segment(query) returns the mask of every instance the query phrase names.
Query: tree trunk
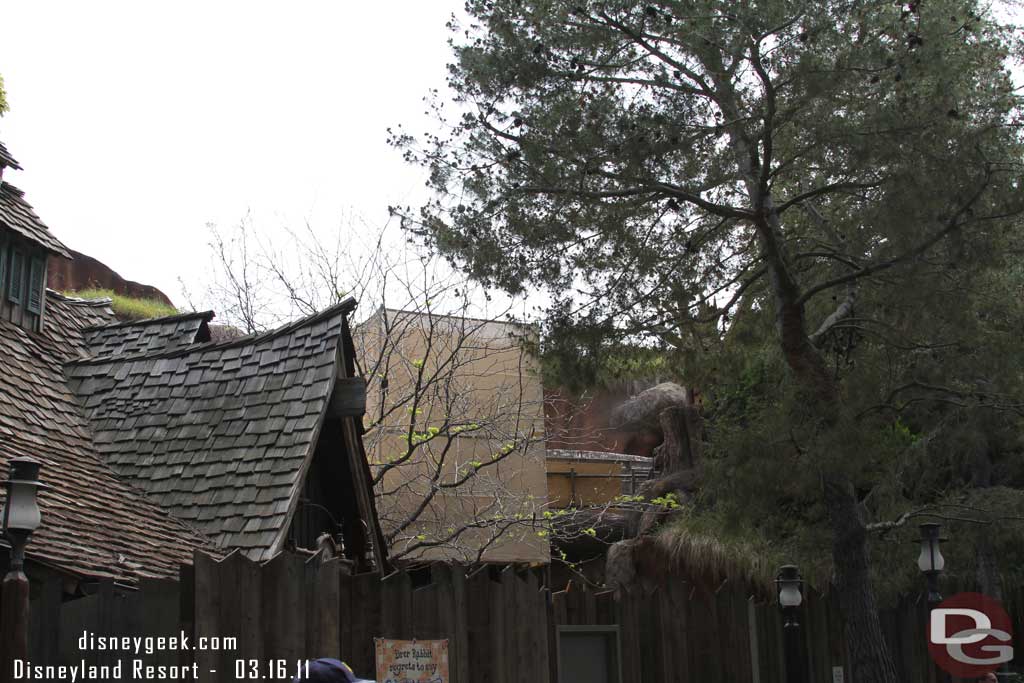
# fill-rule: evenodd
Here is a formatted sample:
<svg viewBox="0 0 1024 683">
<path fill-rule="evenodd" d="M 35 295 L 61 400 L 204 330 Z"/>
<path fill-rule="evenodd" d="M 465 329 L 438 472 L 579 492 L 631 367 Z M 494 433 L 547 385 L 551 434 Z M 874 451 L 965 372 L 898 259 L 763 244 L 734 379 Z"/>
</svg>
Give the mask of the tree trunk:
<svg viewBox="0 0 1024 683">
<path fill-rule="evenodd" d="M 772 291 L 779 345 L 790 371 L 821 418 L 824 430 L 837 422 L 839 411 L 839 389 L 822 356 L 809 338 L 800 286 L 790 266 L 780 217 L 772 198 L 768 174 L 764 173 L 771 165 L 771 159 L 761 157 L 757 148 L 758 137 L 749 135 L 739 122 L 726 129 L 755 217 L 754 223 Z M 865 523 L 851 483 L 824 470 L 824 501 L 831 523 L 834 579 L 842 607 L 854 678 L 857 683 L 898 683 L 894 665 L 882 632 L 871 582 Z M 726 121 L 742 122 L 749 119 L 740 108 L 731 73 L 725 69 L 719 51 L 713 49 L 708 52 L 708 71 L 714 75 L 715 99 Z M 766 116 L 763 136 L 766 146 L 773 132 Z"/>
<path fill-rule="evenodd" d="M 664 441 L 654 450 L 662 471 L 663 477 L 684 469 L 690 469 L 697 465 L 700 457 L 700 419 L 696 409 L 690 406 L 677 405 L 664 408 L 659 415 L 659 421 Z"/>
<path fill-rule="evenodd" d="M 877 606 L 871 585 L 865 523 L 851 486 L 847 483 L 837 482 L 826 485 L 826 500 L 833 537 L 832 548 L 835 587 L 838 593 L 845 623 L 845 633 L 850 653 L 852 673 L 851 678 L 859 683 L 897 683 L 898 679 L 893 661 L 886 645 L 878 614 Z"/>
<path fill-rule="evenodd" d="M 1002 584 L 997 561 L 992 544 L 990 530 L 987 525 L 981 525 L 976 534 L 976 577 L 980 592 L 988 596 L 1001 601 L 1003 597 Z M 993 467 L 990 452 L 991 444 L 986 444 L 984 448 L 978 450 L 974 459 L 972 470 L 972 486 L 983 490 L 992 486 L 992 471 Z"/>
</svg>

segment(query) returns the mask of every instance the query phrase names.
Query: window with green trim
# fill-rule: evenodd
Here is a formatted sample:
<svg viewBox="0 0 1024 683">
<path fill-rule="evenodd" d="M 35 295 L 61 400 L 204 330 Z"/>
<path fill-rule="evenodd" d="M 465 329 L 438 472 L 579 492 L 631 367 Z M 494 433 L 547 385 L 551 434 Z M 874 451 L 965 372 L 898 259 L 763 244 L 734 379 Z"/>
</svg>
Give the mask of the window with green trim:
<svg viewBox="0 0 1024 683">
<path fill-rule="evenodd" d="M 8 251 L 8 245 L 6 240 L 0 238 L 0 297 L 6 288 L 7 263 Z"/>
<path fill-rule="evenodd" d="M 43 295 L 45 284 L 45 258 L 33 255 L 30 262 L 30 269 L 28 282 L 29 290 L 27 294 L 27 307 L 29 311 L 38 314 L 42 314 L 42 307 Z"/>
<path fill-rule="evenodd" d="M 16 248 L 11 250 L 10 259 L 8 297 L 9 301 L 18 304 L 22 302 L 24 286 L 24 256 L 22 252 Z"/>
</svg>

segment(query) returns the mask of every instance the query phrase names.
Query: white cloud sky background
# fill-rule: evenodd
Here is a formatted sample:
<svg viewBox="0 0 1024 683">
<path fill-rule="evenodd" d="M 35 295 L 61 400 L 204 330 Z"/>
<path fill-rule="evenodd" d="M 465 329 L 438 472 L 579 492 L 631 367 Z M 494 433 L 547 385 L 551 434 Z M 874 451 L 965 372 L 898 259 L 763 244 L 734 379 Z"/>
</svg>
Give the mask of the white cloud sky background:
<svg viewBox="0 0 1024 683">
<path fill-rule="evenodd" d="M 353 212 L 374 226 L 386 223 L 388 204 L 416 204 L 424 198 L 424 172 L 404 164 L 399 153 L 386 145 L 386 127 L 404 124 L 416 134 L 429 124 L 422 99 L 430 87 L 443 88 L 449 52 L 445 22 L 461 4 L 447 0 L 394 0 L 390 2 L 217 2 L 8 3 L 4 10 L 4 39 L 0 43 L 0 66 L 12 110 L 0 120 L 0 138 L 25 169 L 4 177 L 21 188 L 51 230 L 70 247 L 101 260 L 125 278 L 156 286 L 182 305 L 179 276 L 197 290 L 209 266 L 207 222 L 230 227 L 251 211 L 257 227 L 268 232 L 306 219 L 330 231 Z"/>
</svg>

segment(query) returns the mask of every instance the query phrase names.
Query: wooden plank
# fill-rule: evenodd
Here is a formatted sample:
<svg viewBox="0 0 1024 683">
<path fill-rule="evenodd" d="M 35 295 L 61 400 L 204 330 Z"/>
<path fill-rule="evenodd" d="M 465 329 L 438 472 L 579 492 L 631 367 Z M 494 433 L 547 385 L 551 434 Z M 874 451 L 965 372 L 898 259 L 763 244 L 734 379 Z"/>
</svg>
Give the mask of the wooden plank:
<svg viewBox="0 0 1024 683">
<path fill-rule="evenodd" d="M 32 599 L 30 604 L 29 625 L 29 654 L 31 661 L 43 664 L 57 663 L 59 655 L 59 646 L 61 635 L 61 621 L 60 616 L 63 594 L 63 579 L 55 573 L 46 572 L 37 577 L 33 576 L 30 580 Z"/>
<path fill-rule="evenodd" d="M 677 608 L 675 604 L 675 582 L 669 582 L 662 592 L 664 601 L 659 606 L 657 632 L 663 646 L 659 649 L 661 660 L 661 670 L 668 673 L 664 680 L 676 680 L 671 674 L 678 671 L 680 667 L 676 663 L 677 653 L 678 619 Z"/>
<path fill-rule="evenodd" d="M 771 605 L 769 612 L 766 616 L 766 622 L 769 626 L 772 640 L 774 644 L 773 651 L 775 655 L 773 659 L 775 665 L 777 681 L 786 681 L 786 665 L 784 657 L 785 649 L 782 618 L 779 612 L 777 605 Z"/>
<path fill-rule="evenodd" d="M 437 562 L 431 565 L 430 569 L 431 579 L 434 589 L 434 605 L 436 630 L 439 638 L 448 639 L 449 679 L 458 679 L 459 644 L 455 634 L 454 595 L 452 575 L 458 572 L 445 563 Z"/>
<path fill-rule="evenodd" d="M 341 587 L 340 582 L 342 562 L 338 557 L 322 562 L 319 557 L 315 557 L 307 563 L 307 572 L 314 569 L 309 611 L 312 616 L 307 630 L 307 655 L 311 657 L 322 657 L 341 658 L 342 652 L 340 645 L 341 637 Z"/>
<path fill-rule="evenodd" d="M 195 570 L 192 564 L 180 564 L 179 569 L 179 606 L 178 610 L 180 627 L 188 637 L 191 643 L 195 643 Z M 177 663 L 181 666 L 190 666 L 194 661 L 194 651 L 190 649 L 179 650 Z"/>
<path fill-rule="evenodd" d="M 179 582 L 165 579 L 152 579 L 142 578 L 140 582 L 131 607 L 138 614 L 141 623 L 138 635 L 158 637 L 163 636 L 178 636 L 180 628 L 180 598 L 181 586 Z M 156 650 L 153 654 L 145 656 L 147 663 L 159 666 L 174 666 L 180 664 L 180 655 L 178 651 L 168 650 Z"/>
<path fill-rule="evenodd" d="M 718 634 L 714 641 L 715 652 L 714 656 L 720 661 L 719 669 L 722 680 L 731 683 L 737 679 L 736 663 L 737 659 L 733 654 L 736 646 L 732 621 L 731 595 L 732 585 L 728 580 L 709 595 L 715 616 L 715 626 Z"/>
<path fill-rule="evenodd" d="M 680 581 L 675 581 L 672 587 L 672 602 L 675 619 L 674 637 L 673 641 L 675 653 L 674 658 L 676 669 L 676 679 L 684 681 L 691 681 L 691 672 L 689 663 L 690 641 L 692 630 L 701 627 L 691 621 L 688 597 L 690 589 L 690 584 Z"/>
<path fill-rule="evenodd" d="M 845 625 L 838 601 L 838 597 L 835 591 L 831 591 L 828 596 L 828 623 L 830 654 L 830 660 L 833 667 L 842 667 L 845 681 L 852 680 L 848 662 L 845 655 L 845 646 L 846 640 L 844 631 Z M 905 679 L 909 681 L 918 679 Z"/>
<path fill-rule="evenodd" d="M 503 622 L 502 639 L 495 644 L 501 651 L 501 669 L 503 683 L 516 683 L 518 679 L 519 650 L 517 640 L 519 625 L 516 620 L 516 610 L 505 607 L 516 603 L 517 578 L 514 568 L 509 564 L 502 569 L 500 576 L 500 591 L 495 592 L 499 597 L 499 609 L 494 612 L 495 616 Z"/>
<path fill-rule="evenodd" d="M 545 634 L 547 642 L 548 657 L 547 662 L 546 680 L 550 683 L 558 683 L 557 626 L 554 615 L 554 595 L 549 587 L 544 587 L 543 592 L 545 622 Z"/>
<path fill-rule="evenodd" d="M 598 623 L 597 618 L 597 607 L 595 597 L 593 592 L 589 587 L 585 587 L 583 593 L 583 623 L 587 625 L 595 625 Z"/>
<path fill-rule="evenodd" d="M 645 650 L 645 654 L 641 657 L 643 681 L 662 681 L 666 680 L 661 653 L 663 646 L 658 627 L 660 622 L 661 600 L 661 590 L 655 587 L 652 591 L 641 591 L 640 602 L 640 608 L 638 612 L 640 641 Z"/>
<path fill-rule="evenodd" d="M 221 630 L 213 633 L 200 632 L 199 636 L 237 637 L 237 650 L 223 649 L 219 651 L 217 675 L 220 680 L 234 680 L 236 659 L 254 659 L 262 661 L 264 657 L 263 616 L 264 592 L 262 591 L 260 566 L 239 552 L 233 552 L 216 566 L 221 592 L 219 624 Z"/>
<path fill-rule="evenodd" d="M 639 641 L 639 626 L 637 622 L 637 614 L 636 603 L 638 588 L 631 590 L 623 589 L 619 592 L 617 601 L 618 613 L 618 622 L 621 628 L 622 666 L 624 683 L 644 683 L 642 679 L 642 665 L 640 660 L 643 656 L 643 650 Z"/>
<path fill-rule="evenodd" d="M 222 595 L 218 565 L 215 559 L 203 552 L 196 552 L 193 557 L 194 577 L 193 605 L 192 609 L 195 621 L 193 630 L 197 638 L 200 634 L 227 635 L 222 632 L 220 620 L 221 612 L 220 606 Z M 211 650 L 196 650 L 194 654 L 200 676 L 203 680 L 222 680 L 218 673 L 209 673 L 219 668 L 219 653 Z"/>
<path fill-rule="evenodd" d="M 547 591 L 541 579 L 535 571 L 531 571 L 528 589 L 531 595 L 530 603 L 532 610 L 530 625 L 530 641 L 531 659 L 534 663 L 533 672 L 534 680 L 543 682 L 547 679 L 549 666 L 548 632 L 547 623 Z"/>
<path fill-rule="evenodd" d="M 829 641 L 828 620 L 828 606 L 826 597 L 816 593 L 813 604 L 814 624 L 814 630 L 810 641 L 813 645 L 818 666 L 816 670 L 816 680 L 831 681 L 832 671 L 831 649 Z"/>
<path fill-rule="evenodd" d="M 305 573 L 304 558 L 294 553 L 281 552 L 262 565 L 262 629 L 264 649 L 263 655 L 269 659 L 285 659 L 291 661 L 304 658 L 306 654 L 306 624 Z"/>
<path fill-rule="evenodd" d="M 454 567 L 449 574 L 449 579 L 452 591 L 452 611 L 453 619 L 452 630 L 455 647 L 455 656 L 452 674 L 454 683 L 470 683 L 471 677 L 468 628 L 469 624 L 468 611 L 468 595 L 466 578 L 461 567 Z"/>
<path fill-rule="evenodd" d="M 473 678 L 473 683 L 495 683 L 497 677 L 494 659 L 497 655 L 492 653 L 493 648 L 492 639 L 492 583 L 488 570 L 478 571 L 467 579 L 467 622 L 470 668 Z M 500 622 L 494 629 L 500 628 Z"/>
<path fill-rule="evenodd" d="M 347 378 L 339 377 L 336 381 L 333 393 L 330 400 L 329 415 L 333 417 L 361 417 L 365 414 L 366 402 L 366 387 L 364 379 L 360 377 Z"/>
<path fill-rule="evenodd" d="M 566 620 L 565 625 L 581 625 L 583 621 L 582 614 L 582 607 L 580 597 L 580 588 L 575 585 L 570 584 L 565 592 L 565 598 Z"/>
<path fill-rule="evenodd" d="M 534 621 L 534 605 L 533 601 L 536 585 L 535 580 L 531 586 L 531 573 L 527 570 L 517 571 L 513 573 L 515 580 L 516 619 L 518 626 L 515 633 L 515 656 L 521 664 L 519 671 L 519 677 L 527 677 L 531 680 L 537 680 L 536 667 L 537 661 L 535 656 L 532 629 Z"/>
<path fill-rule="evenodd" d="M 112 579 L 103 579 L 98 583 L 97 590 L 95 594 L 98 599 L 97 603 L 97 633 L 105 633 L 115 635 L 120 635 L 115 632 L 115 624 L 113 612 L 115 602 L 114 595 L 114 583 Z M 112 666 L 116 664 L 115 655 L 110 651 L 95 653 L 95 663 L 100 666 Z"/>
<path fill-rule="evenodd" d="M 382 583 L 380 575 L 376 573 L 362 573 L 352 578 L 350 589 L 350 608 L 348 614 L 352 619 L 350 650 L 343 654 L 345 661 L 351 664 L 356 671 L 371 672 L 375 670 L 374 637 L 383 637 L 384 632 L 382 622 Z"/>
<path fill-rule="evenodd" d="M 516 606 L 518 626 L 516 630 L 516 657 L 521 664 L 519 676 L 524 676 L 531 680 L 537 680 L 542 676 L 537 670 L 538 659 L 536 649 L 536 643 L 533 638 L 533 629 L 535 622 L 535 616 L 536 580 L 528 570 L 514 573 L 516 581 Z"/>
<path fill-rule="evenodd" d="M 746 626 L 748 630 L 748 643 L 750 675 L 751 683 L 762 683 L 761 676 L 761 659 L 756 604 L 754 599 L 751 595 L 746 601 L 747 616 L 746 619 Z"/>
<path fill-rule="evenodd" d="M 355 666 L 352 656 L 355 645 L 353 637 L 354 627 L 359 617 L 354 608 L 352 594 L 352 578 L 343 571 L 339 571 L 337 578 L 338 586 L 339 639 L 339 658 Z"/>
<path fill-rule="evenodd" d="M 380 585 L 381 623 L 381 636 L 385 638 L 398 639 L 412 638 L 410 626 L 412 608 L 411 601 L 411 582 L 407 573 L 403 571 L 398 571 L 384 578 Z"/>
<path fill-rule="evenodd" d="M 490 647 L 493 670 L 493 680 L 497 683 L 511 683 L 507 676 L 507 671 L 512 662 L 506 662 L 511 656 L 507 641 L 511 628 L 514 628 L 514 621 L 509 612 L 504 610 L 504 606 L 508 601 L 510 578 L 509 572 L 494 569 L 489 571 L 492 581 L 489 587 L 489 594 L 492 618 Z"/>
<path fill-rule="evenodd" d="M 733 631 L 735 640 L 735 654 L 734 659 L 739 677 L 740 683 L 752 683 L 752 669 L 749 657 L 743 655 L 750 652 L 751 645 L 749 641 L 747 591 L 742 584 L 734 583 L 731 591 L 732 617 L 732 622 L 730 626 Z"/>
<path fill-rule="evenodd" d="M 439 588 L 437 584 L 432 581 L 429 585 L 422 586 L 411 591 L 411 615 L 409 625 L 409 630 L 413 638 L 428 640 L 448 638 L 447 633 L 442 632 L 438 610 L 439 597 L 438 599 Z"/>
</svg>

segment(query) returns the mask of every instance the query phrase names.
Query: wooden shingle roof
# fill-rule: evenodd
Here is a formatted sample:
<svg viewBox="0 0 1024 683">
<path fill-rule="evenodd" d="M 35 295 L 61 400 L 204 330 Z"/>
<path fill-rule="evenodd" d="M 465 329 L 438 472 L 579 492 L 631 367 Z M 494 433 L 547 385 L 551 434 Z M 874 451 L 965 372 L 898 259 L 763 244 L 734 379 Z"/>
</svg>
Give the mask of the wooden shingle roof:
<svg viewBox="0 0 1024 683">
<path fill-rule="evenodd" d="M 118 474 L 145 491 L 167 511 L 200 529 L 221 547 L 242 549 L 253 559 L 268 559 L 283 539 L 292 505 L 311 457 L 341 364 L 345 317 L 355 304 L 351 300 L 269 333 L 218 343 L 208 343 L 128 355 L 74 361 L 66 367 L 69 385 L 89 418 L 96 447 Z M 99 339 L 97 330 L 87 330 L 87 338 Z M 118 330 L 128 334 L 129 325 L 120 325 Z"/>
<path fill-rule="evenodd" d="M 88 423 L 65 382 L 63 368 L 65 361 L 86 356 L 87 350 L 80 328 L 114 317 L 106 306 L 74 301 L 50 292 L 47 298 L 47 322 L 41 334 L 32 334 L 9 322 L 0 320 L 0 439 L 0 469 L 6 477 L 7 462 L 12 457 L 29 456 L 43 462 L 42 478 L 51 488 L 39 494 L 44 523 L 28 545 L 28 558 L 85 576 L 108 577 L 130 584 L 141 577 L 174 578 L 181 563 L 190 563 L 194 548 L 212 548 L 212 543 L 194 528 L 170 516 L 139 490 L 120 479 L 94 448 Z"/>
<path fill-rule="evenodd" d="M 22 191 L 6 182 L 1 182 L 0 187 L 0 228 L 8 228 L 23 237 L 36 243 L 51 252 L 66 258 L 72 258 L 67 249 L 49 230 L 36 214 L 33 209 L 24 199 Z"/>
<path fill-rule="evenodd" d="M 18 170 L 22 170 L 22 168 L 9 152 L 2 142 L 0 142 L 0 167 L 9 167 Z"/>
<path fill-rule="evenodd" d="M 106 358 L 116 356 L 134 356 L 180 350 L 199 342 L 210 341 L 210 335 L 206 325 L 214 316 L 213 311 L 206 311 L 151 319 L 135 322 L 129 322 L 90 327 L 84 330 L 84 336 L 91 356 L 95 358 Z"/>
</svg>

